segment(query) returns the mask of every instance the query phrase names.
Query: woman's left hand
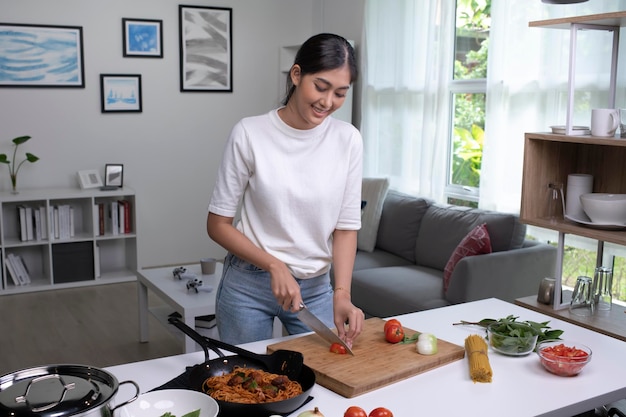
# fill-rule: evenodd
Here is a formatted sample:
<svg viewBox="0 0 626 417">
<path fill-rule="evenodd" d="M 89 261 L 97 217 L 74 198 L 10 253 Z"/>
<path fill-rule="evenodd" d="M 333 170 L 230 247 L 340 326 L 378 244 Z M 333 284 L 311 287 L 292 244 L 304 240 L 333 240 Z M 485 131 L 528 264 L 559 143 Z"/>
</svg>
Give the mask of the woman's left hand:
<svg viewBox="0 0 626 417">
<path fill-rule="evenodd" d="M 338 336 L 351 348 L 354 341 L 362 331 L 364 322 L 364 314 L 361 309 L 353 305 L 349 297 L 346 297 L 339 293 L 335 293 L 334 298 L 334 321 L 338 332 Z"/>
</svg>

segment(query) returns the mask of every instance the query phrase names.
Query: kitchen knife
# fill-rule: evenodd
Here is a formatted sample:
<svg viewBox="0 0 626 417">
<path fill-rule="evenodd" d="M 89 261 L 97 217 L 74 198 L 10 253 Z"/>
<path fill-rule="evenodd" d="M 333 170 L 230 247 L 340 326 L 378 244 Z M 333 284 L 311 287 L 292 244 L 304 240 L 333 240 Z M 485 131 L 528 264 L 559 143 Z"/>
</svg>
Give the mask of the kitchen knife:
<svg viewBox="0 0 626 417">
<path fill-rule="evenodd" d="M 300 304 L 300 310 L 297 315 L 298 319 L 300 320 L 309 327 L 317 334 L 329 343 L 337 343 L 345 347 L 346 351 L 354 356 L 353 352 L 342 339 L 340 339 L 338 335 L 329 328 L 319 319 L 312 313 L 308 310 L 304 304 Z"/>
</svg>

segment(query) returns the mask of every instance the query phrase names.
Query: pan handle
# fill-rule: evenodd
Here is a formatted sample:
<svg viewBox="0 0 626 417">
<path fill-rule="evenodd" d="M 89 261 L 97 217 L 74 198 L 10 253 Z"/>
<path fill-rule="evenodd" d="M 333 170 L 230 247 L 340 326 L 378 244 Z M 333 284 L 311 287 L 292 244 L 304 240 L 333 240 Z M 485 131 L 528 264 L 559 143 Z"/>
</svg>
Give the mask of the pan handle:
<svg viewBox="0 0 626 417">
<path fill-rule="evenodd" d="M 205 359 L 209 361 L 209 354 L 208 349 L 210 349 L 216 353 L 221 358 L 225 357 L 224 353 L 223 353 L 214 345 L 209 341 L 214 340 L 207 338 L 188 326 L 177 317 L 173 316 L 169 317 L 168 321 L 180 330 L 184 332 L 188 336 L 195 341 L 203 348 L 205 355 Z"/>
<path fill-rule="evenodd" d="M 207 347 L 217 352 L 218 352 L 218 348 L 223 349 L 249 359 L 264 362 L 267 355 L 262 355 L 225 342 L 207 337 L 199 334 L 188 326 L 177 317 L 170 317 L 169 321 L 188 335 L 204 347 Z"/>
</svg>

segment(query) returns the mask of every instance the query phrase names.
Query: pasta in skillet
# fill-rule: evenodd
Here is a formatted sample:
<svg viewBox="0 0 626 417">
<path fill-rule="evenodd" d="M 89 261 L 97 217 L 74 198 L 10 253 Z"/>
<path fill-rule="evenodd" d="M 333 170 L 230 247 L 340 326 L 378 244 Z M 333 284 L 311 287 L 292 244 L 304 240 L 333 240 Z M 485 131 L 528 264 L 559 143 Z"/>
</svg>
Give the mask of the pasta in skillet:
<svg viewBox="0 0 626 417">
<path fill-rule="evenodd" d="M 252 369 L 240 367 L 235 367 L 231 373 L 207 378 L 202 385 L 202 391 L 208 394 L 215 399 L 227 402 L 253 404 L 280 401 L 295 397 L 303 392 L 301 385 L 295 381 L 291 381 L 287 376 L 283 375 L 274 374 L 257 369 Z"/>
</svg>

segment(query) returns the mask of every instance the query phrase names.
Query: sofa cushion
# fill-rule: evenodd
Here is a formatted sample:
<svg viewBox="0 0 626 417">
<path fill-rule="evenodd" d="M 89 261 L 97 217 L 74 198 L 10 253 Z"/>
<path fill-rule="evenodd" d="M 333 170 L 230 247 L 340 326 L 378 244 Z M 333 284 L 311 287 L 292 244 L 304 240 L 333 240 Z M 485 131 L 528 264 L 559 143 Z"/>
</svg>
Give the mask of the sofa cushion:
<svg viewBox="0 0 626 417">
<path fill-rule="evenodd" d="M 377 235 L 376 247 L 399 256 L 411 262 L 415 262 L 415 245 L 420 225 L 423 217 L 431 202 L 428 200 L 411 196 L 394 190 L 389 190 L 384 202 Z"/>
<path fill-rule="evenodd" d="M 386 178 L 363 178 L 362 183 L 362 189 L 361 198 L 366 204 L 362 211 L 362 220 L 361 228 L 358 233 L 358 237 L 357 246 L 359 250 L 370 252 L 374 249 L 376 242 L 378 229 L 384 201 L 389 187 L 389 180 Z"/>
<path fill-rule="evenodd" d="M 470 231 L 459 244 L 448 261 L 444 269 L 443 280 L 444 278 L 444 292 L 447 292 L 450 281 L 450 278 L 458 262 L 466 256 L 473 256 L 481 254 L 487 254 L 492 252 L 490 238 L 485 222 Z"/>
<path fill-rule="evenodd" d="M 416 255 L 415 253 L 416 264 L 436 269 L 443 271 L 447 263 L 456 247 L 475 225 L 479 215 L 464 207 L 431 205 L 428 209 L 421 223 L 416 243 Z"/>
<path fill-rule="evenodd" d="M 376 268 L 380 268 L 390 266 L 395 266 L 412 265 L 413 263 L 403 258 L 389 252 L 376 248 L 372 252 L 358 251 L 357 252 L 353 269 L 354 271 L 358 270 Z"/>
<path fill-rule="evenodd" d="M 444 297 L 442 282 L 442 272 L 436 270 L 414 265 L 376 268 L 357 271 L 353 272 L 352 291 L 352 300 L 360 300 L 356 305 L 364 310 L 367 316 L 386 317 L 445 306 L 450 304 Z"/>
<path fill-rule="evenodd" d="M 487 223 L 487 227 L 490 237 L 493 251 L 496 252 L 522 248 L 526 234 L 526 225 L 521 223 L 518 216 L 512 214 L 488 211 L 484 211 L 479 215 L 478 223 Z"/>
<path fill-rule="evenodd" d="M 490 238 L 493 252 L 497 252 L 520 248 L 524 241 L 526 226 L 520 223 L 516 215 L 471 208 L 454 206 L 431 205 L 428 209 L 422 220 L 416 243 L 416 263 L 438 269 L 443 270 L 447 262 L 458 244 L 473 228 L 482 223 L 486 223 Z"/>
</svg>

